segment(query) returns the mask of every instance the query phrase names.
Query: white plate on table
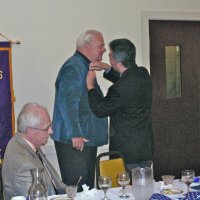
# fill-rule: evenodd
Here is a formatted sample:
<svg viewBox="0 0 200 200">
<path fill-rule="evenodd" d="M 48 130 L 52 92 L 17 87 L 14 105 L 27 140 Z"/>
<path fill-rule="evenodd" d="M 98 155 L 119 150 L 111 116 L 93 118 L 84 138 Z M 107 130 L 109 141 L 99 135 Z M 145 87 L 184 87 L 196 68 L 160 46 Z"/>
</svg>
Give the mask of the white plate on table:
<svg viewBox="0 0 200 200">
<path fill-rule="evenodd" d="M 67 197 L 54 197 L 49 200 L 73 200 L 71 198 Z"/>
</svg>

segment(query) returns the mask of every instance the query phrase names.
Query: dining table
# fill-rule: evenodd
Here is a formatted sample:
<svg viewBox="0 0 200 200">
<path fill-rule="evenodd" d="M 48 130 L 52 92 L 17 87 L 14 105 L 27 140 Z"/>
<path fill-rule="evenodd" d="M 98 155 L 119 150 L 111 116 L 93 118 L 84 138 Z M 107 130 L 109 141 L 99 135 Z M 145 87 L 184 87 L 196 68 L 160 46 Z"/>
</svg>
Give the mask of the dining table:
<svg viewBox="0 0 200 200">
<path fill-rule="evenodd" d="M 102 190 L 97 190 L 95 187 L 94 189 L 77 193 L 75 198 L 73 199 L 76 200 L 101 200 L 104 196 L 104 194 Z M 172 190 L 177 191 L 181 191 L 177 194 L 162 194 L 166 196 L 167 196 L 171 199 L 175 200 L 179 198 L 183 198 L 185 193 L 186 193 L 187 188 L 185 183 L 184 183 L 178 179 L 177 179 L 173 181 L 173 185 Z M 116 188 L 112 188 L 108 189 L 107 194 L 108 198 L 111 200 L 121 200 L 123 199 L 119 197 L 122 192 L 122 187 L 114 187 Z M 130 197 L 125 199 L 129 200 L 135 200 L 134 195 L 132 192 L 132 185 L 128 185 L 125 190 L 126 192 L 129 196 Z M 63 195 L 56 195 L 50 196 L 49 195 L 48 200 L 64 200 L 68 196 L 65 194 Z M 155 182 L 154 185 L 154 191 L 152 191 L 152 194 L 158 193 L 160 194 L 163 192 L 161 191 L 160 190 L 160 183 L 162 182 Z"/>
</svg>

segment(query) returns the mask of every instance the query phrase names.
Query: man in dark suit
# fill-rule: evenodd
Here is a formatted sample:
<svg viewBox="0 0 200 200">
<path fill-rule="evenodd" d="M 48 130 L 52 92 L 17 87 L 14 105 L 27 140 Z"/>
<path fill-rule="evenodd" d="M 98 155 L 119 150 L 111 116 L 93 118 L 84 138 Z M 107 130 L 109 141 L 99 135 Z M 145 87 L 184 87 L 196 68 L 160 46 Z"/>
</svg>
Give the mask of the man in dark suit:
<svg viewBox="0 0 200 200">
<path fill-rule="evenodd" d="M 28 196 L 28 191 L 32 183 L 32 179 L 30 170 L 34 168 L 44 168 L 44 172 L 43 177 L 45 181 L 47 187 L 48 195 L 52 195 L 58 193 L 62 194 L 65 193 L 65 184 L 61 180 L 59 176 L 53 167 L 49 162 L 41 151 L 40 146 L 45 145 L 49 137 L 52 133 L 51 122 L 50 117 L 46 108 L 34 103 L 27 103 L 22 109 L 17 119 L 18 131 L 15 135 L 9 142 L 5 152 L 2 170 L 4 197 L 5 200 L 10 200 L 14 196 Z"/>
<path fill-rule="evenodd" d="M 129 170 L 135 167 L 143 167 L 151 165 L 153 157 L 153 138 L 151 118 L 152 90 L 151 80 L 148 71 L 143 67 L 138 67 L 135 62 L 136 50 L 133 43 L 126 39 L 116 39 L 109 43 L 110 50 L 109 57 L 111 66 L 101 62 L 95 62 L 90 64 L 90 71 L 87 76 L 87 84 L 89 100 L 89 103 L 92 110 L 98 117 L 103 117 L 110 116 L 110 151 L 118 150 L 124 155 Z M 98 92 L 94 87 L 96 76 L 94 70 L 101 70 L 105 69 L 104 77 L 114 83 L 108 90 L 106 97 L 101 97 Z"/>
</svg>

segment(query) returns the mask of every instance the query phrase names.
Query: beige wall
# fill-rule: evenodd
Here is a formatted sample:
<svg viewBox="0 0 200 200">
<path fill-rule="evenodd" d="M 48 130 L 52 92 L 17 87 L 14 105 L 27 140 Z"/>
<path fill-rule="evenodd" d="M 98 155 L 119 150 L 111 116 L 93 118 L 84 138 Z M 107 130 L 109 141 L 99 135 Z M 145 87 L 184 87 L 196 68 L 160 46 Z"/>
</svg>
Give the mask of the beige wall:
<svg viewBox="0 0 200 200">
<path fill-rule="evenodd" d="M 49 110 L 52 116 L 54 97 L 54 83 L 59 69 L 67 57 L 71 56 L 75 49 L 75 41 L 78 35 L 87 29 L 96 29 L 101 31 L 104 35 L 106 44 L 112 39 L 124 37 L 130 39 L 135 43 L 137 50 L 137 62 L 140 66 L 143 63 L 142 58 L 142 44 L 141 21 L 141 15 L 142 11 L 174 11 L 181 12 L 185 11 L 192 12 L 198 12 L 200 9 L 200 0 L 106 0 L 0 0 L 0 33 L 5 34 L 9 39 L 21 41 L 21 45 L 13 45 L 13 76 L 15 96 L 16 96 L 15 110 L 16 116 L 24 103 L 32 101 L 45 105 Z M 101 78 L 101 74 L 99 74 L 99 82 L 105 93 L 109 84 Z M 54 154 L 54 150 L 50 142 L 46 149 L 50 154 Z M 108 61 L 107 52 L 104 56 L 104 61 Z"/>
</svg>

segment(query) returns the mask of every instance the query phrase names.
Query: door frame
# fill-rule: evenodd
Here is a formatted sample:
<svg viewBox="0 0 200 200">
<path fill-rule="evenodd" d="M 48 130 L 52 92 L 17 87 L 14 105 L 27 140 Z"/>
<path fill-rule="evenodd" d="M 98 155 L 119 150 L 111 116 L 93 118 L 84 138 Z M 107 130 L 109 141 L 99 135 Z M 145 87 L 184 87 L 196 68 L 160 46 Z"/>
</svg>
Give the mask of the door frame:
<svg viewBox="0 0 200 200">
<path fill-rule="evenodd" d="M 180 20 L 189 21 L 200 21 L 200 12 L 178 12 L 160 11 L 142 11 L 141 14 L 141 23 L 142 47 L 142 65 L 146 67 L 149 71 L 150 73 L 150 51 L 149 42 L 150 44 L 149 37 L 149 20 L 175 20 L 182 21 Z"/>
</svg>

